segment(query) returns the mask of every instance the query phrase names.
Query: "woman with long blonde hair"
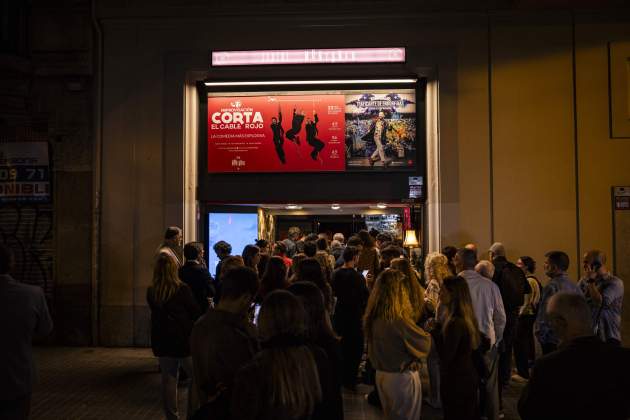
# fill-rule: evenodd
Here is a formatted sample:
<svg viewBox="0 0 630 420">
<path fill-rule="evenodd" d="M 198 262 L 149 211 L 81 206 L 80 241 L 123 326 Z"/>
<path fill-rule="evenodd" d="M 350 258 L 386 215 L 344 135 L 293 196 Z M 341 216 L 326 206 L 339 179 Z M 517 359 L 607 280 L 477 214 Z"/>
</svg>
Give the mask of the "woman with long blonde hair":
<svg viewBox="0 0 630 420">
<path fill-rule="evenodd" d="M 420 359 L 426 357 L 431 345 L 430 336 L 415 324 L 413 317 L 414 312 L 404 280 L 404 273 L 394 269 L 387 269 L 378 276 L 373 290 L 369 298 L 364 319 L 364 327 L 368 343 L 368 353 L 370 361 L 376 370 L 376 385 L 386 419 L 420 419 L 422 399 L 421 383 L 417 363 Z"/>
<path fill-rule="evenodd" d="M 479 347 L 480 341 L 480 335 L 467 282 L 463 277 L 450 276 L 443 280 L 443 285 L 440 292 L 440 301 L 445 309 L 444 321 L 436 324 L 432 332 L 440 359 L 441 393 L 445 420 L 455 419 L 462 420 L 478 418 L 477 392 L 478 384 L 477 372 L 473 362 L 473 351 Z"/>
<path fill-rule="evenodd" d="M 403 280 L 403 284 L 407 290 L 409 296 L 413 311 L 412 317 L 416 323 L 419 321 L 423 313 L 424 303 L 424 291 L 420 283 L 418 275 L 407 258 L 397 258 L 391 261 L 391 268 L 401 271 L 405 276 Z"/>
<path fill-rule="evenodd" d="M 256 355 L 252 361 L 241 368 L 236 375 L 232 396 L 231 418 L 242 420 L 267 419 L 287 420 L 300 419 L 326 419 L 324 408 L 329 403 L 331 377 L 329 362 L 322 348 L 308 346 L 306 340 L 306 314 L 302 304 L 297 297 L 285 290 L 277 290 L 270 293 L 263 302 L 259 315 L 258 324 L 263 350 Z"/>
<path fill-rule="evenodd" d="M 177 396 L 177 389 L 178 377 L 180 366 L 184 369 L 190 378 L 192 378 L 192 362 L 189 341 L 193 325 L 202 313 L 189 287 L 178 279 L 178 262 L 170 255 L 163 253 L 156 258 L 153 274 L 152 284 L 147 291 L 147 299 L 151 312 L 151 344 L 154 355 L 158 357 L 161 373 L 163 403 L 166 419 L 178 419 Z M 189 397 L 188 404 L 188 412 L 191 413 L 191 402 Z M 190 396 L 191 386 L 187 395 Z"/>
</svg>

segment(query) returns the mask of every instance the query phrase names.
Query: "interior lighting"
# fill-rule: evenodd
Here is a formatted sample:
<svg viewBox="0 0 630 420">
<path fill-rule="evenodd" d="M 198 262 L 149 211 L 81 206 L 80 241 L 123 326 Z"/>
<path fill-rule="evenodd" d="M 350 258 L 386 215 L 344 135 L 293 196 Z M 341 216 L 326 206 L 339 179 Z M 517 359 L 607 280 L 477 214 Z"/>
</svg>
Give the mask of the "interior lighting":
<svg viewBox="0 0 630 420">
<path fill-rule="evenodd" d="M 407 229 L 405 232 L 405 237 L 403 245 L 405 247 L 418 247 L 419 243 L 417 239 L 415 230 L 413 229 Z"/>
<path fill-rule="evenodd" d="M 288 204 L 285 208 L 288 210 L 297 210 L 302 209 L 302 207 L 296 204 Z"/>
<path fill-rule="evenodd" d="M 212 82 L 205 82 L 204 84 L 209 87 L 232 86 L 263 86 L 286 85 L 333 85 L 374 84 L 409 84 L 418 82 L 416 78 L 401 78 L 397 79 L 368 79 L 346 80 L 306 80 L 264 81 L 234 81 Z"/>
<path fill-rule="evenodd" d="M 387 208 L 387 204 L 385 203 L 377 203 L 377 208 L 381 209 L 385 209 Z"/>
<path fill-rule="evenodd" d="M 338 210 L 342 207 L 338 204 L 332 204 L 331 207 L 332 210 Z"/>
</svg>

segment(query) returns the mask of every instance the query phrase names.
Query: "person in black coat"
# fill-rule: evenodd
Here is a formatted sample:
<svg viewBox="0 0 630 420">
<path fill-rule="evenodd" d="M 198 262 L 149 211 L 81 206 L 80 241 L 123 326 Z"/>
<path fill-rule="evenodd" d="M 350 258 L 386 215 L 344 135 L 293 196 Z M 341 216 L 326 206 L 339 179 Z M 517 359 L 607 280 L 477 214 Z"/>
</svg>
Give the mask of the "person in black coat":
<svg viewBox="0 0 630 420">
<path fill-rule="evenodd" d="M 324 147 L 325 146 L 324 142 L 317 138 L 318 131 L 317 126 L 319 119 L 317 114 L 314 110 L 314 119 L 312 120 L 308 117 L 305 127 L 307 138 L 307 143 L 313 147 L 313 149 L 310 155 L 313 160 L 317 160 L 319 154 Z"/>
<path fill-rule="evenodd" d="M 300 146 L 299 132 L 301 131 L 303 122 L 305 117 L 305 114 L 303 110 L 297 113 L 294 107 L 292 117 L 292 124 L 291 128 L 286 133 L 286 138 Z"/>
<path fill-rule="evenodd" d="M 190 379 L 193 375 L 190 342 L 190 336 L 194 324 L 201 315 L 201 311 L 197 304 L 189 287 L 178 279 L 178 262 L 167 254 L 161 254 L 157 259 L 154 267 L 153 282 L 147 291 L 147 301 L 151 311 L 151 344 L 154 355 L 158 356 L 162 380 L 162 393 L 166 419 L 178 419 L 177 396 L 177 386 L 180 367 L 184 369 Z M 191 413 L 191 402 L 189 398 L 187 412 Z M 191 390 L 189 385 L 189 396 Z"/>
<path fill-rule="evenodd" d="M 537 360 L 528 384 L 523 390 L 518 405 L 519 414 L 523 420 L 580 419 L 595 419 L 620 420 L 630 418 L 630 350 L 605 343 L 593 335 L 591 312 L 584 298 L 580 295 L 561 292 L 554 295 L 547 306 L 547 314 L 552 323 L 552 327 L 560 340 L 559 348 Z"/>
<path fill-rule="evenodd" d="M 186 261 L 183 266 L 179 269 L 179 277 L 183 282 L 189 286 L 196 301 L 203 314 L 208 310 L 209 304 L 209 299 L 214 298 L 215 294 L 215 290 L 213 284 L 213 280 L 203 260 L 204 254 L 203 244 L 199 242 L 189 242 L 184 247 L 184 254 Z"/>
<path fill-rule="evenodd" d="M 285 153 L 283 148 L 284 138 L 284 130 L 282 126 L 282 114 L 279 106 L 278 109 L 278 117 L 272 117 L 272 121 L 270 127 L 272 131 L 273 135 L 273 140 L 276 152 L 281 163 L 284 164 L 286 163 Z"/>
</svg>

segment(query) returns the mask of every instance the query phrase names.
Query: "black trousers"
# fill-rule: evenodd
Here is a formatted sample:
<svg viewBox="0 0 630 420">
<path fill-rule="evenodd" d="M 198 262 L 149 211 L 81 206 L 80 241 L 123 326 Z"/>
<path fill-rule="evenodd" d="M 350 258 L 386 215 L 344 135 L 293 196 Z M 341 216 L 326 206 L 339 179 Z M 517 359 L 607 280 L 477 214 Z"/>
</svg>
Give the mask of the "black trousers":
<svg viewBox="0 0 630 420">
<path fill-rule="evenodd" d="M 5 420 L 26 420 L 29 418 L 31 402 L 31 394 L 24 395 L 25 396 L 11 400 L 0 400 L 0 419 Z"/>
<path fill-rule="evenodd" d="M 518 320 L 518 323 L 516 337 L 514 344 L 514 358 L 518 374 L 522 377 L 528 379 L 529 377 L 529 369 L 530 365 L 535 359 L 535 347 L 533 331 L 533 326 L 535 321 L 536 315 L 521 315 Z"/>
<path fill-rule="evenodd" d="M 363 334 L 357 333 L 343 335 L 341 340 L 342 362 L 342 384 L 347 387 L 352 387 L 356 386 L 359 366 L 363 355 L 364 347 L 364 341 Z"/>
<path fill-rule="evenodd" d="M 311 156 L 313 160 L 316 160 L 318 155 L 324 147 L 325 145 L 320 139 L 313 137 L 315 138 L 311 138 L 307 139 L 308 144 L 312 146 L 313 147 L 313 151 L 311 152 Z"/>
<path fill-rule="evenodd" d="M 301 127 L 295 128 L 293 127 L 287 131 L 286 132 L 285 134 L 286 138 L 292 141 L 294 141 L 295 137 L 299 132 L 301 129 Z"/>
<path fill-rule="evenodd" d="M 274 136 L 273 142 L 274 140 L 275 149 L 278 156 L 280 160 L 283 164 L 286 163 L 285 153 L 283 149 L 283 139 L 281 138 L 275 138 Z"/>
<path fill-rule="evenodd" d="M 508 385 L 511 377 L 513 348 L 518 324 L 518 309 L 506 311 L 506 324 L 503 336 L 503 348 L 499 358 L 499 368 L 498 372 L 499 386 L 499 393 L 501 398 L 503 388 Z"/>
</svg>

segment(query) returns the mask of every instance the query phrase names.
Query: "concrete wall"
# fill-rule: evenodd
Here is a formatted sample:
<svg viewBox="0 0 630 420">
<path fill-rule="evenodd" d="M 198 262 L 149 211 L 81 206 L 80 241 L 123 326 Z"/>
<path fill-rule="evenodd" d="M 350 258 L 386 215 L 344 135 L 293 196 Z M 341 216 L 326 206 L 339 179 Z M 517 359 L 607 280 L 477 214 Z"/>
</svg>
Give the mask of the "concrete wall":
<svg viewBox="0 0 630 420">
<path fill-rule="evenodd" d="M 302 18 L 272 15 L 256 20 L 245 17 L 186 17 L 186 10 L 175 8 L 178 19 L 131 17 L 119 9 L 100 4 L 97 10 L 104 33 L 103 164 L 103 200 L 100 283 L 100 343 L 116 345 L 148 344 L 147 311 L 144 294 L 151 278 L 151 259 L 165 225 L 183 224 L 184 84 L 188 73 L 207 70 L 209 49 L 293 48 L 306 46 L 329 47 L 343 46 L 406 45 L 409 57 L 406 66 L 379 70 L 385 73 L 410 71 L 425 76 L 439 85 L 439 194 L 441 243 L 459 245 L 473 240 L 484 250 L 496 239 L 505 243 L 511 258 L 527 254 L 536 258 L 541 268 L 545 251 L 562 248 L 572 258 L 571 276 L 578 277 L 578 256 L 588 248 L 599 247 L 612 256 L 610 186 L 630 184 L 630 172 L 624 161 L 630 153 L 630 140 L 610 138 L 608 100 L 608 42 L 630 40 L 628 14 L 612 14 L 613 20 L 565 12 L 486 14 L 410 14 L 395 16 L 329 18 L 315 14 Z M 226 77 L 361 75 L 368 67 L 320 67 L 315 68 L 233 69 L 212 73 Z M 374 32 L 375 25 L 396 30 Z M 155 8 L 152 16 L 160 16 L 164 10 Z"/>
</svg>

